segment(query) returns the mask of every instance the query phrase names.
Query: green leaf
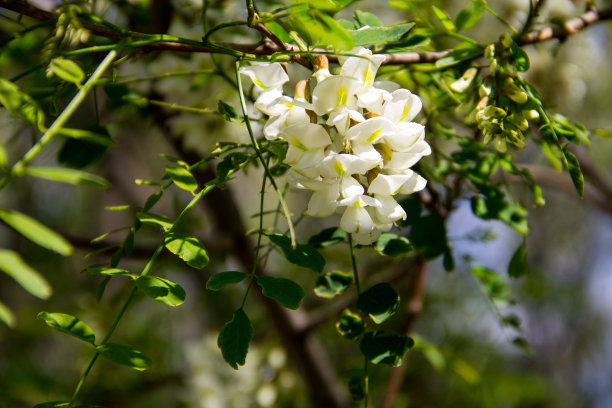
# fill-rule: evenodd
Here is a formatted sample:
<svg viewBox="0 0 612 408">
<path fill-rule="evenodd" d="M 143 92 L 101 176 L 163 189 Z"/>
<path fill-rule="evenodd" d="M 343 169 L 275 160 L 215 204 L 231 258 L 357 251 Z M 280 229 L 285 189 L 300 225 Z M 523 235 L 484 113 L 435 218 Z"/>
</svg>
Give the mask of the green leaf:
<svg viewBox="0 0 612 408">
<path fill-rule="evenodd" d="M 4 322 L 7 326 L 12 327 L 14 327 L 16 320 L 14 315 L 12 312 L 4 303 L 0 302 L 0 321 Z"/>
<path fill-rule="evenodd" d="M 336 324 L 337 331 L 345 338 L 353 340 L 359 337 L 365 330 L 365 326 L 363 320 L 360 315 L 352 312 L 348 309 L 345 309 L 342 314 L 339 320 Z"/>
<path fill-rule="evenodd" d="M 500 305 L 505 305 L 509 303 L 510 291 L 504 278 L 495 272 L 479 265 L 473 265 L 471 271 L 473 275 L 477 278 L 483 290 L 491 300 Z"/>
<path fill-rule="evenodd" d="M 513 60 L 513 64 L 519 72 L 524 72 L 528 70 L 530 66 L 530 63 L 528 55 L 520 46 L 513 41 L 510 48 L 510 55 Z"/>
<path fill-rule="evenodd" d="M 170 306 L 177 306 L 183 303 L 186 295 L 184 289 L 179 285 L 167 279 L 156 276 L 143 275 L 138 277 L 135 282 L 137 287 L 143 291 L 148 296 L 160 302 Z"/>
<path fill-rule="evenodd" d="M 169 218 L 162 215 L 157 214 L 148 212 L 140 212 L 135 215 L 139 221 L 145 224 L 156 226 L 162 228 L 165 232 L 172 228 L 173 222 Z"/>
<path fill-rule="evenodd" d="M 573 183 L 578 194 L 582 199 L 584 195 L 584 178 L 580 166 L 579 162 L 575 155 L 567 149 L 567 145 L 563 149 L 563 153 L 566 161 L 568 170 Z"/>
<path fill-rule="evenodd" d="M 389 44 L 384 47 L 383 52 L 387 53 L 404 52 L 410 49 L 418 47 L 422 47 L 430 43 L 430 38 L 423 35 L 410 34 L 405 38 L 396 43 Z"/>
<path fill-rule="evenodd" d="M 290 309 L 295 310 L 299 308 L 301 302 L 305 295 L 304 291 L 300 285 L 293 281 L 288 279 L 268 276 L 257 276 L 257 284 L 262 288 L 262 292 L 265 296 L 274 300 L 283 306 Z"/>
<path fill-rule="evenodd" d="M 237 283 L 242 281 L 248 274 L 242 272 L 236 271 L 225 271 L 212 275 L 206 283 L 206 288 L 213 291 L 217 291 L 228 285 Z"/>
<path fill-rule="evenodd" d="M 80 169 L 84 168 L 96 162 L 107 152 L 109 148 L 115 144 L 105 127 L 97 126 L 92 126 L 86 130 L 62 128 L 58 133 L 69 138 L 64 143 L 58 154 L 58 161 L 62 164 L 75 168 Z"/>
<path fill-rule="evenodd" d="M 284 42 L 286 43 L 290 43 L 293 41 L 292 40 L 287 31 L 279 22 L 272 20 L 265 23 L 264 24 L 271 32 Z"/>
<path fill-rule="evenodd" d="M 218 110 L 219 112 L 227 122 L 235 121 L 239 119 L 240 118 L 238 113 L 234 107 L 226 103 L 219 99 L 218 104 Z M 284 41 L 287 42 L 291 42 L 290 38 L 289 41 Z"/>
<path fill-rule="evenodd" d="M 416 221 L 420 218 L 422 210 L 422 204 L 421 200 L 417 197 L 410 197 L 399 201 L 400 206 L 403 208 L 406 214 L 406 218 L 397 222 L 402 228 L 413 225 Z"/>
<path fill-rule="evenodd" d="M 76 317 L 67 314 L 59 313 L 50 313 L 42 311 L 37 316 L 37 318 L 42 320 L 49 326 L 59 331 L 72 336 L 89 343 L 95 344 L 95 335 L 92 329 L 86 324 Z"/>
<path fill-rule="evenodd" d="M 34 125 L 40 130 L 44 130 L 45 117 L 44 113 L 35 101 L 27 94 L 19 90 L 19 88 L 11 82 L 3 78 L 0 78 L 0 103 L 5 108 L 9 110 L 13 115 Z"/>
<path fill-rule="evenodd" d="M 332 271 L 319 276 L 315 285 L 314 292 L 317 296 L 330 299 L 342 293 L 350 286 L 353 281 L 352 273 L 346 273 L 339 271 Z"/>
<path fill-rule="evenodd" d="M 65 256 L 72 254 L 73 250 L 72 245 L 61 236 L 52 230 L 30 217 L 14 210 L 0 209 L 0 219 L 13 228 L 23 236 L 40 246 L 58 253 Z"/>
<path fill-rule="evenodd" d="M 354 402 L 355 401 L 360 401 L 364 399 L 366 395 L 366 383 L 365 378 L 362 374 L 357 376 L 353 377 L 349 380 L 348 385 L 349 391 Z"/>
<path fill-rule="evenodd" d="M 341 242 L 345 240 L 346 234 L 341 228 L 337 227 L 332 227 L 323 230 L 309 238 L 308 244 L 315 248 L 326 248 L 335 244 Z"/>
<path fill-rule="evenodd" d="M 414 27 L 415 23 L 408 23 L 404 24 L 385 27 L 373 27 L 363 28 L 359 30 L 347 30 L 353 38 L 355 46 L 373 45 L 382 44 L 399 41 Z"/>
<path fill-rule="evenodd" d="M 21 169 L 20 173 L 43 179 L 76 185 L 85 185 L 93 187 L 106 189 L 110 185 L 108 181 L 101 177 L 83 171 L 58 167 L 26 167 Z"/>
<path fill-rule="evenodd" d="M 135 279 L 139 276 L 135 274 L 123 269 L 114 268 L 100 267 L 88 267 L 86 270 L 87 272 L 95 275 L 106 276 L 126 276 Z"/>
<path fill-rule="evenodd" d="M 458 31 L 466 30 L 474 26 L 478 21 L 484 12 L 485 10 L 485 4 L 483 0 L 472 0 L 470 4 L 463 9 L 458 15 L 455 21 L 456 26 Z"/>
<path fill-rule="evenodd" d="M 375 27 L 380 27 L 383 25 L 379 18 L 374 14 L 366 12 L 360 10 L 356 10 L 353 15 L 353 19 L 357 24 L 359 28 L 364 26 Z"/>
<path fill-rule="evenodd" d="M 528 273 L 529 271 L 529 267 L 527 263 L 526 254 L 526 242 L 524 239 L 521 244 L 516 250 L 513 255 L 508 266 L 508 275 L 513 278 L 519 278 Z"/>
<path fill-rule="evenodd" d="M 176 233 L 168 233 L 164 239 L 164 244 L 167 249 L 185 261 L 188 265 L 198 269 L 204 268 L 209 263 L 209 257 L 205 247 L 195 238 Z"/>
<path fill-rule="evenodd" d="M 446 230 L 444 221 L 438 214 L 429 214 L 420 218 L 414 223 L 410 232 L 409 239 L 414 247 L 424 250 L 423 255 L 425 259 L 432 259 L 444 253 L 447 247 L 446 236 Z"/>
<path fill-rule="evenodd" d="M 4 272 L 16 281 L 27 291 L 34 296 L 44 299 L 48 298 L 52 293 L 52 289 L 48 282 L 36 271 L 23 261 L 23 259 L 15 252 L 10 250 L 0 249 L 0 271 Z"/>
<path fill-rule="evenodd" d="M 234 314 L 232 320 L 226 323 L 219 335 L 217 343 L 222 353 L 224 359 L 233 369 L 238 369 L 238 365 L 244 365 L 248 351 L 249 344 L 253 335 L 253 329 L 248 317 L 241 307 Z"/>
<path fill-rule="evenodd" d="M 399 295 L 386 281 L 375 285 L 360 294 L 356 304 L 356 307 L 365 313 L 368 314 L 373 321 L 378 324 L 382 323 L 395 313 L 399 307 L 400 299 Z"/>
<path fill-rule="evenodd" d="M 291 242 L 290 238 L 281 234 L 269 235 L 270 241 L 280 247 L 287 260 L 293 264 L 313 270 L 315 272 L 320 273 L 323 271 L 325 264 L 325 260 L 321 254 L 316 249 L 309 245 L 298 244 L 294 250 L 291 246 Z"/>
<path fill-rule="evenodd" d="M 456 65 L 464 61 L 469 60 L 482 55 L 484 50 L 483 47 L 471 45 L 464 48 L 459 48 L 454 50 L 443 57 L 436 61 L 435 66 L 438 68 L 444 68 Z"/>
<path fill-rule="evenodd" d="M 85 77 L 84 73 L 78 64 L 71 60 L 66 59 L 59 57 L 51 60 L 49 67 L 49 71 L 56 75 L 60 78 L 65 81 L 74 83 L 79 87 Z"/>
<path fill-rule="evenodd" d="M 401 365 L 403 358 L 410 348 L 414 346 L 414 342 L 412 338 L 394 334 L 385 336 L 377 332 L 369 332 L 365 334 L 360 344 L 360 349 L 362 353 L 368 360 L 374 364 L 384 364 L 396 367 Z"/>
<path fill-rule="evenodd" d="M 191 173 L 191 172 L 183 167 L 173 167 L 169 166 L 164 169 L 168 175 L 174 183 L 177 186 L 182 189 L 193 193 L 198 187 L 198 184 L 195 178 Z"/>
<path fill-rule="evenodd" d="M 292 29 L 296 31 L 301 37 L 307 40 L 310 45 L 332 46 L 336 51 L 349 50 L 353 49 L 355 45 L 353 38 L 340 24 L 331 17 L 323 12 L 316 9 L 311 9 L 304 11 L 290 14 L 288 21 Z"/>
<path fill-rule="evenodd" d="M 35 405 L 33 408 L 61 408 L 68 407 L 70 406 L 70 402 L 64 401 L 53 401 L 51 402 L 47 402 Z"/>
<path fill-rule="evenodd" d="M 404 237 L 391 233 L 384 233 L 377 239 L 375 247 L 376 251 L 382 255 L 391 256 L 398 256 L 404 254 L 413 250 L 413 247 L 409 240 Z"/>
<path fill-rule="evenodd" d="M 150 367 L 152 360 L 142 352 L 129 346 L 113 343 L 106 343 L 95 347 L 98 353 L 107 359 L 115 363 L 126 366 L 138 371 L 143 371 Z"/>
<path fill-rule="evenodd" d="M 455 25 L 447 14 L 442 10 L 434 5 L 432 5 L 432 9 L 434 13 L 434 14 L 438 19 L 446 31 L 450 32 L 455 30 Z"/>
</svg>

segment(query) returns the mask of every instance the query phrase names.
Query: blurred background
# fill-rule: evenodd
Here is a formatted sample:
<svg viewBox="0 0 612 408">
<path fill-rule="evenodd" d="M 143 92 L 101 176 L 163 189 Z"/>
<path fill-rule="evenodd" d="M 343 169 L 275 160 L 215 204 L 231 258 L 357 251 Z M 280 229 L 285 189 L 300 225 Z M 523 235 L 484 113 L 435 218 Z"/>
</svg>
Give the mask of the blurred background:
<svg viewBox="0 0 612 408">
<path fill-rule="evenodd" d="M 523 238 L 502 223 L 484 221 L 472 215 L 468 197 L 458 200 L 446 226 L 455 257 L 456 271 L 447 274 L 438 260 L 429 263 L 423 309 L 412 328 L 418 345 L 406 358 L 406 375 L 394 407 L 612 407 L 612 213 L 575 196 L 567 174 L 556 174 L 564 183 L 542 183 L 546 206 L 530 209 L 527 251 L 531 273 L 519 280 L 508 280 L 506 271 L 509 259 Z M 0 195 L 0 207 L 17 209 L 42 221 L 68 238 L 78 250 L 67 259 L 41 249 L 0 224 L 0 247 L 15 249 L 49 280 L 55 293 L 45 302 L 30 296 L 5 274 L 0 274 L 0 299 L 16 313 L 16 327 L 0 327 L 0 406 L 10 408 L 30 407 L 42 401 L 62 400 L 70 396 L 91 355 L 91 349 L 72 338 L 54 332 L 34 317 L 40 310 L 69 313 L 90 324 L 96 333 L 104 333 L 130 288 L 119 278 L 112 279 L 100 301 L 95 296 L 102 279 L 80 272 L 90 264 L 107 262 L 109 253 L 83 258 L 93 250 L 124 240 L 125 230 L 111 235 L 101 243 L 89 243 L 97 235 L 133 224 L 134 211 L 105 211 L 105 206 L 141 205 L 155 189 L 133 182 L 137 179 L 160 181 L 167 163 L 160 152 L 192 162 L 209 153 L 219 141 L 249 142 L 247 133 L 238 122 L 227 123 L 220 115 L 183 112 L 143 103 L 127 103 L 113 94 L 113 89 L 97 90 L 98 113 L 91 97 L 71 120 L 71 127 L 103 126 L 118 144 L 86 170 L 106 177 L 113 186 L 103 191 L 26 178 L 19 179 Z M 252 295 L 246 307 L 256 332 L 245 366 L 236 371 L 223 362 L 215 341 L 219 331 L 241 300 L 244 286 L 238 285 L 219 292 L 205 291 L 205 282 L 212 273 L 244 268 L 235 254 L 245 250 L 235 233 L 255 228 L 261 169 L 251 168 L 229 183 L 226 191 L 193 210 L 185 224 L 208 247 L 212 263 L 203 270 L 194 270 L 166 251 L 152 271 L 180 283 L 187 291 L 186 303 L 175 309 L 137 296 L 112 339 L 145 351 L 155 362 L 148 371 L 140 373 L 99 360 L 81 392 L 81 400 L 108 407 L 321 407 L 282 337 L 261 300 Z M 526 46 L 532 65 L 526 77 L 556 111 L 592 129 L 612 128 L 611 23 L 601 22 L 565 39 Z M 295 268 L 273 251 L 266 264 L 271 271 L 291 275 L 309 294 L 297 319 L 310 316 L 319 351 L 313 354 L 334 371 L 333 379 L 346 395 L 348 378 L 363 364 L 357 345 L 338 336 L 334 324 L 342 308 L 312 294 L 315 278 L 311 272 Z M 100 1 L 93 6 L 98 16 L 136 31 L 168 34 L 199 40 L 203 34 L 200 0 Z M 126 84 L 134 95 L 192 107 L 216 109 L 219 99 L 238 107 L 235 89 L 216 74 L 201 74 Z M 216 64 L 231 73 L 232 60 L 207 54 L 140 53 L 117 67 L 117 76 L 135 78 L 172 72 L 215 69 Z M 49 31 L 42 28 L 2 46 L 0 57 L 0 75 L 9 79 L 40 63 L 40 50 Z M 349 19 L 354 9 L 373 11 L 387 26 L 419 17 L 406 6 L 409 2 L 429 14 L 434 3 L 454 17 L 468 2 L 392 1 L 389 7 L 373 0 L 363 0 L 340 14 Z M 0 109 L 0 139 L 11 161 L 22 156 L 35 136 L 35 132 Z M 386 277 L 386 271 L 416 267 L 408 261 L 384 258 L 365 247 L 356 253 L 368 282 Z M 140 270 L 153 251 L 162 234 L 147 225 L 137 232 L 133 256 L 122 260 L 123 268 Z M 475 263 L 496 271 L 509 288 L 508 302 L 491 302 L 470 270 Z M 612 184 L 611 141 L 596 136 L 584 153 L 604 181 Z M 551 0 L 541 10 L 539 21 L 553 22 L 582 14 L 586 5 L 583 1 Z M 209 25 L 246 18 L 243 2 L 211 0 L 208 9 Z M 486 3 L 512 25 L 519 28 L 527 16 L 528 0 L 491 0 Z M 506 28 L 488 13 L 466 34 L 483 44 L 496 41 Z M 59 83 L 51 89 L 38 88 L 37 100 L 61 110 L 74 90 Z M 156 207 L 157 212 L 175 217 L 189 199 L 187 192 L 170 189 Z M 379 405 L 386 391 L 390 368 L 374 366 L 370 381 L 373 407 Z M 345 245 L 322 250 L 331 268 L 349 270 L 351 261 Z M 255 43 L 259 37 L 238 27 L 221 32 L 217 38 L 227 42 Z M 499 323 L 499 315 L 512 315 L 521 322 L 521 335 L 530 348 L 513 345 L 514 333 Z M 297 227 L 300 242 L 338 220 L 306 220 Z M 0 41 L 23 27 L 12 21 L 16 14 L 0 8 Z M 518 154 L 518 161 L 549 168 L 538 148 L 530 146 Z M 55 165 L 63 143 L 57 142 L 36 158 L 36 164 Z M 289 204 L 295 214 L 302 213 L 306 196 L 290 191 Z M 30 75 L 19 85 L 32 89 L 44 81 L 44 69 Z M 257 1 L 260 10 L 269 10 L 282 4 Z M 527 189 L 517 185 L 516 194 L 529 202 Z M 600 9 L 612 7 L 612 1 L 598 2 Z M 399 315 L 390 322 L 391 327 L 403 324 Z M 40 0 L 36 4 L 49 10 L 54 5 Z M 277 208 L 272 195 L 266 209 Z M 96 64 L 93 60 L 83 59 L 82 64 Z M 407 286 L 398 278 L 399 289 Z"/>
</svg>

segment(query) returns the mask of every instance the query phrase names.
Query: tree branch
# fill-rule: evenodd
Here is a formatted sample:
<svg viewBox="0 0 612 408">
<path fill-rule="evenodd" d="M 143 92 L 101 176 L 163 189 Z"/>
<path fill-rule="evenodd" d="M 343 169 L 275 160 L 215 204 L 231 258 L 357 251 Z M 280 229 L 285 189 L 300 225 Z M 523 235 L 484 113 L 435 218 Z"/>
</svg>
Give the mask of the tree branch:
<svg viewBox="0 0 612 408">
<path fill-rule="evenodd" d="M 173 37 L 167 41 L 160 37 L 160 42 L 152 44 L 136 45 L 142 52 L 162 51 L 204 53 L 223 53 L 223 50 L 255 55 L 270 55 L 277 52 L 288 51 L 299 52 L 298 46 L 284 43 L 274 36 L 261 24 L 257 23 L 252 26 L 268 38 L 259 44 L 207 43 Z M 517 41 L 519 45 L 533 44 L 553 39 L 563 40 L 597 22 L 612 19 L 612 8 L 598 12 L 594 9 L 588 11 L 580 16 L 566 20 L 563 24 L 556 26 L 550 26 L 529 32 L 520 37 Z M 124 30 L 96 17 L 96 22 L 82 20 L 81 24 L 94 35 L 119 41 L 131 37 L 139 39 L 151 38 L 151 35 L 142 33 Z M 401 65 L 434 62 L 448 54 L 452 49 L 433 52 L 412 52 L 389 54 L 384 54 L 386 58 L 383 64 L 390 65 Z M 0 0 L 0 7 L 22 14 L 40 21 L 45 21 L 55 19 L 55 14 L 36 7 L 22 1 Z M 300 58 L 295 56 L 296 62 L 301 62 Z"/>
</svg>

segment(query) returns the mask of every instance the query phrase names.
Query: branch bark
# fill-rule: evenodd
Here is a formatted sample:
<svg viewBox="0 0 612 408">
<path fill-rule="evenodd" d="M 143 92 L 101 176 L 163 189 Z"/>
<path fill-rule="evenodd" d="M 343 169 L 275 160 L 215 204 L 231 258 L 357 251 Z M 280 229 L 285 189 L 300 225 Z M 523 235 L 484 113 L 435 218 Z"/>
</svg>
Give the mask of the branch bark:
<svg viewBox="0 0 612 408">
<path fill-rule="evenodd" d="M 297 46 L 283 43 L 276 38 L 269 35 L 267 39 L 258 44 L 217 43 L 213 44 L 197 43 L 193 40 L 179 39 L 175 41 L 165 41 L 154 44 L 137 46 L 142 52 L 163 51 L 203 53 L 221 53 L 214 46 L 218 46 L 241 53 L 257 55 L 269 55 L 281 51 L 300 51 Z M 541 29 L 528 32 L 517 40 L 519 45 L 533 44 L 553 39 L 563 40 L 597 22 L 612 19 L 612 8 L 600 11 L 593 9 L 577 17 L 569 19 L 557 26 L 549 26 Z M 389 54 L 383 54 L 386 58 L 383 64 L 390 65 L 402 65 L 434 62 L 448 54 L 452 49 L 433 52 L 412 52 Z M 109 23 L 104 24 L 82 21 L 82 25 L 94 35 L 108 38 L 118 41 L 130 37 L 142 39 L 151 35 L 142 33 L 124 30 Z M 56 18 L 54 13 L 36 7 L 22 1 L 0 0 L 0 7 L 22 14 L 40 21 L 48 21 Z M 253 27 L 267 36 L 269 31 L 259 23 Z M 297 62 L 302 62 L 301 58 L 297 57 Z"/>
</svg>

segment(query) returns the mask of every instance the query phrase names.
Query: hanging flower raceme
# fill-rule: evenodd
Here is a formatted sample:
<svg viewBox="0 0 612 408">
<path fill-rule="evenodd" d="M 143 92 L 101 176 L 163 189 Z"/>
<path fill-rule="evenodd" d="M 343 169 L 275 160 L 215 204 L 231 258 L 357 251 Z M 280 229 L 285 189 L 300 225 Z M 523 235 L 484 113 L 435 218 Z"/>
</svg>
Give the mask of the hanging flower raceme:
<svg viewBox="0 0 612 408">
<path fill-rule="evenodd" d="M 385 58 L 363 48 L 357 48 L 350 53 L 358 56 L 338 58 L 341 65 L 340 75 L 331 75 L 326 57 L 318 56 L 315 62 L 315 70 L 309 79 L 298 82 L 294 97 L 283 94 L 283 85 L 290 80 L 280 63 L 258 64 L 240 68 L 240 72 L 250 77 L 258 90 L 255 107 L 269 117 L 263 129 L 267 140 L 283 139 L 289 144 L 285 161 L 290 167 L 289 176 L 296 187 L 313 191 L 306 214 L 316 217 L 325 217 L 337 212 L 342 213 L 340 225 L 346 232 L 352 233 L 356 243 L 367 244 L 374 242 L 382 233 L 390 230 L 395 222 L 407 216 L 396 200 L 397 194 L 409 194 L 422 190 L 427 181 L 410 168 L 424 156 L 432 153 L 430 147 L 424 139 L 424 126 L 412 121 L 423 107 L 419 97 L 391 82 L 375 82 L 376 72 Z"/>
</svg>

